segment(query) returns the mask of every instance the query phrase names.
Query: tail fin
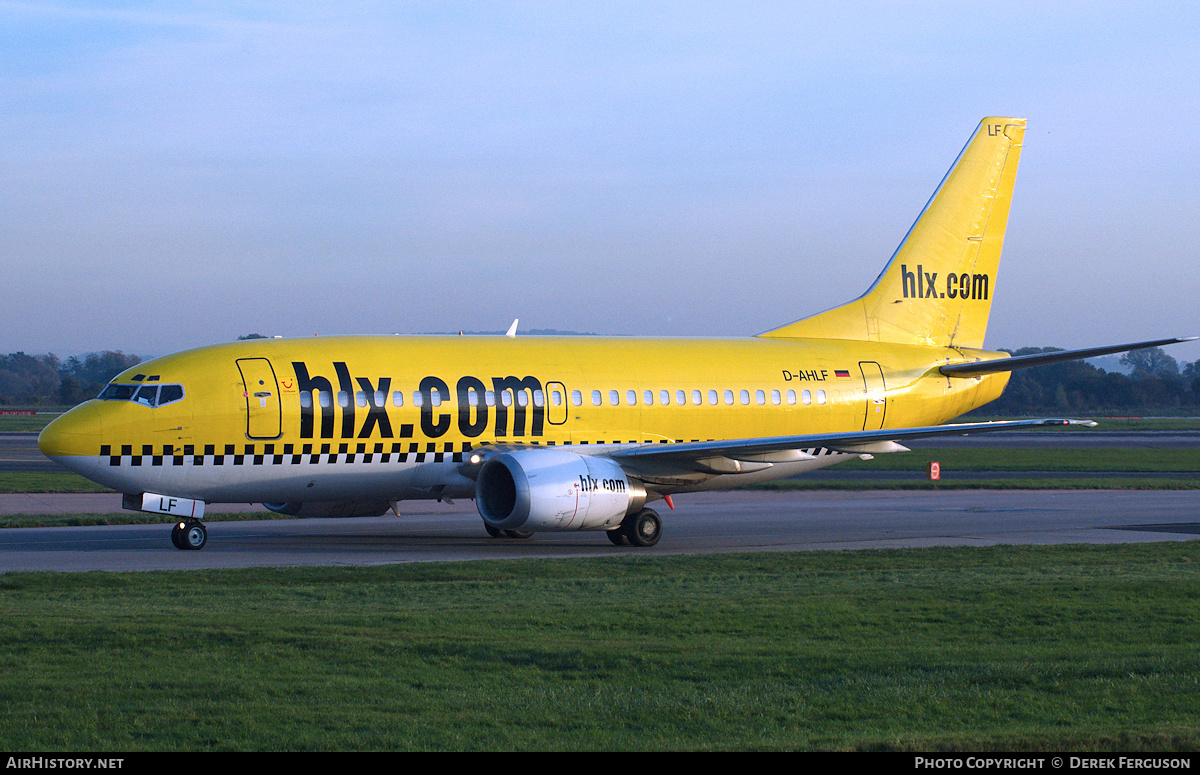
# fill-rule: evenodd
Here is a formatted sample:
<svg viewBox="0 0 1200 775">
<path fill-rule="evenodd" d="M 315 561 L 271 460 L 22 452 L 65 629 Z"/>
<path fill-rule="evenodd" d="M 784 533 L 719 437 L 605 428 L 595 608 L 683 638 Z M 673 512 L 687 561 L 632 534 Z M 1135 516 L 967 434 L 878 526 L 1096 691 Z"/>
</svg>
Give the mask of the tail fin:
<svg viewBox="0 0 1200 775">
<path fill-rule="evenodd" d="M 863 296 L 852 302 L 760 335 L 767 338 L 822 338 L 921 344 L 979 349 L 983 344 L 1026 122 L 1017 118 L 984 118 L 879 277 Z"/>
</svg>

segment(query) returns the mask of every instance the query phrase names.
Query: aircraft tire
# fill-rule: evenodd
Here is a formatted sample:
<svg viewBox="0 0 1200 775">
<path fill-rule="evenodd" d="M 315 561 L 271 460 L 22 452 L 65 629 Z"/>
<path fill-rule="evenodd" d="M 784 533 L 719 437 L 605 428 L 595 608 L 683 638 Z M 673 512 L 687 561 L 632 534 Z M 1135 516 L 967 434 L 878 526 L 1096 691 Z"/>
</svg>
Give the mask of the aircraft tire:
<svg viewBox="0 0 1200 775">
<path fill-rule="evenodd" d="M 187 548 L 184 542 L 183 533 L 184 527 L 184 523 L 177 523 L 172 527 L 171 537 L 172 543 L 177 549 L 184 550 Z"/>
<path fill-rule="evenodd" d="M 207 529 L 201 522 L 193 521 L 184 526 L 180 534 L 180 538 L 181 548 L 188 550 L 200 550 L 207 544 Z"/>
<path fill-rule="evenodd" d="M 504 538 L 525 539 L 532 536 L 534 532 L 526 531 L 503 529 L 497 528 L 485 521 L 484 526 L 486 531 L 492 538 Z"/>
<path fill-rule="evenodd" d="M 657 512 L 651 509 L 645 509 L 640 512 L 627 518 L 623 523 L 623 532 L 631 545 L 641 547 L 651 547 L 657 544 L 662 534 L 662 524 Z"/>
<path fill-rule="evenodd" d="M 619 527 L 615 529 L 605 531 L 608 538 L 614 545 L 620 546 L 629 545 L 629 541 L 622 527 Z"/>
</svg>

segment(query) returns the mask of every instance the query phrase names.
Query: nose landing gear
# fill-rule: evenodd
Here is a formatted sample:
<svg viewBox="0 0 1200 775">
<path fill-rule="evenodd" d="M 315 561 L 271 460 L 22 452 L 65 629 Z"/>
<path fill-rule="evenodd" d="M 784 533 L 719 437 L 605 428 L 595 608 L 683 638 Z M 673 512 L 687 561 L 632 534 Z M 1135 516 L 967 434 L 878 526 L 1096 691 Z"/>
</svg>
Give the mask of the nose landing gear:
<svg viewBox="0 0 1200 775">
<path fill-rule="evenodd" d="M 176 523 L 172 530 L 172 542 L 175 547 L 181 550 L 198 550 L 203 548 L 207 541 L 207 529 L 199 520 L 187 520 Z"/>
</svg>

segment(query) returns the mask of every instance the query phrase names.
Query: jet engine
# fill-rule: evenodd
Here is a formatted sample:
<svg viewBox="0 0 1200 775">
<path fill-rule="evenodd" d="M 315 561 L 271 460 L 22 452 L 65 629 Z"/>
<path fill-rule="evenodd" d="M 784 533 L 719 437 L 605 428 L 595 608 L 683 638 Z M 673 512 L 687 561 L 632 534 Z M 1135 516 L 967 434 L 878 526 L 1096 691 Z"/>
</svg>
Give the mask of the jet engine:
<svg viewBox="0 0 1200 775">
<path fill-rule="evenodd" d="M 646 491 L 640 482 L 628 478 L 618 464 L 609 459 L 546 448 L 537 448 L 505 453 L 488 460 L 480 470 L 476 482 L 476 506 L 485 523 L 497 529 L 535 531 L 611 530 L 619 525 L 627 515 L 641 510 L 646 500 Z"/>
</svg>

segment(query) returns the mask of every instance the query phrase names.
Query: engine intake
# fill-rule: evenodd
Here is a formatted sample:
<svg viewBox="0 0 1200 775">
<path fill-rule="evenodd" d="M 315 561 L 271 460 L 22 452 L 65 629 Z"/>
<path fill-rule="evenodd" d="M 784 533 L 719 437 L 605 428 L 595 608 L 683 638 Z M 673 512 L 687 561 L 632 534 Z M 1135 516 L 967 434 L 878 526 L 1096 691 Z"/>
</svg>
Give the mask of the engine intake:
<svg viewBox="0 0 1200 775">
<path fill-rule="evenodd" d="M 640 510 L 646 501 L 646 491 L 640 482 L 628 478 L 618 464 L 606 458 L 582 455 L 562 450 L 540 448 L 505 453 L 489 460 L 482 467 L 476 481 L 476 506 L 484 521 L 498 529 L 541 531 L 608 530 L 620 524 L 626 515 Z"/>
</svg>

